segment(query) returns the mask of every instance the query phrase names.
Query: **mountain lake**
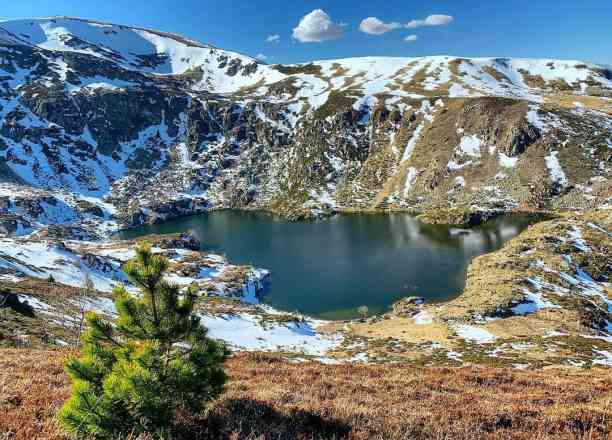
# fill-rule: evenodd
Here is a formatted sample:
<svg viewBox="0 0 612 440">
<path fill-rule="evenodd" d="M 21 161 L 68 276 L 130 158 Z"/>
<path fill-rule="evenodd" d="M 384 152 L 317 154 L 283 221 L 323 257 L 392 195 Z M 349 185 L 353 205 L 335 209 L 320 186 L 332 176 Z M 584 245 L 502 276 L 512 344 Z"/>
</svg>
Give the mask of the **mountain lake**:
<svg viewBox="0 0 612 440">
<path fill-rule="evenodd" d="M 270 282 L 262 294 L 262 302 L 281 310 L 294 311 L 323 319 L 346 319 L 355 317 L 359 306 L 367 306 L 370 314 L 385 312 L 395 301 L 408 296 L 422 296 L 428 302 L 446 301 L 457 297 L 464 287 L 467 267 L 474 257 L 494 251 L 535 221 L 533 217 L 522 215 L 505 215 L 468 229 L 450 226 L 425 225 L 410 215 L 401 213 L 383 214 L 341 214 L 325 220 L 293 222 L 278 219 L 264 212 L 221 210 L 122 231 L 119 236 L 124 239 L 132 239 L 149 234 L 189 232 L 199 239 L 204 250 L 224 255 L 234 264 L 251 264 L 271 271 Z"/>
</svg>

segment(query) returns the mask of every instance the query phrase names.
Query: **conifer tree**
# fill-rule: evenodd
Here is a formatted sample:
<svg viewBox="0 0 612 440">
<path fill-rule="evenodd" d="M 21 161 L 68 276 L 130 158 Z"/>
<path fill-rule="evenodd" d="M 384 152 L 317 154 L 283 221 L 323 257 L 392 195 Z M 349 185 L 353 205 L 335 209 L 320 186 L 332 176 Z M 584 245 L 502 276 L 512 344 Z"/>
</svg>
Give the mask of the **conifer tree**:
<svg viewBox="0 0 612 440">
<path fill-rule="evenodd" d="M 179 413 L 196 414 L 222 391 L 226 378 L 222 365 L 229 353 L 225 345 L 208 338 L 205 329 L 194 312 L 195 291 L 191 287 L 183 294 L 178 287 L 165 281 L 163 276 L 169 265 L 168 258 L 152 253 L 150 245 L 143 243 L 137 247 L 136 257 L 125 265 L 124 270 L 130 281 L 142 291 L 139 297 L 130 294 L 123 285 L 112 292 L 118 315 L 113 324 L 96 313 L 87 313 L 88 330 L 82 335 L 84 344 L 81 356 L 70 360 L 65 367 L 73 382 L 73 393 L 59 413 L 60 422 L 67 430 L 80 437 L 113 438 L 127 434 L 149 433 L 159 438 L 171 435 L 173 425 Z"/>
</svg>

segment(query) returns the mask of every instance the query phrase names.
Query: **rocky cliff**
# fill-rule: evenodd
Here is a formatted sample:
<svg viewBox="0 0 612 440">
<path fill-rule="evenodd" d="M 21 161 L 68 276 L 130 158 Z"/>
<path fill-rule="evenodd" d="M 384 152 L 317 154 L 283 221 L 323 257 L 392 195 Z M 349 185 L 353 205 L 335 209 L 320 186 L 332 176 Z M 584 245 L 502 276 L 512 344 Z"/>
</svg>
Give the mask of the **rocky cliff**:
<svg viewBox="0 0 612 440">
<path fill-rule="evenodd" d="M 467 213 L 530 209 L 590 208 L 609 205 L 612 194 L 612 69 L 578 61 L 437 57 L 411 58 L 363 58 L 315 62 L 301 65 L 267 65 L 249 57 L 167 33 L 72 18 L 56 18 L 0 22 L 0 177 L 4 190 L 0 196 L 1 230 L 16 235 L 58 211 L 96 233 L 105 222 L 128 226 L 221 207 L 269 209 L 290 217 L 318 215 L 334 211 L 385 209 Z M 45 192 L 44 203 L 32 193 Z"/>
</svg>

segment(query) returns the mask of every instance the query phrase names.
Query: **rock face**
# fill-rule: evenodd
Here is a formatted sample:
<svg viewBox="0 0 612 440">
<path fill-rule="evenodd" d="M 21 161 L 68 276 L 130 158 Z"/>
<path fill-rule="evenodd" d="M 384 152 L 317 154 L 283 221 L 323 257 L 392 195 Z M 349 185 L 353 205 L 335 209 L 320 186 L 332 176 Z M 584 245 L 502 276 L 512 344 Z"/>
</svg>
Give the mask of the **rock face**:
<svg viewBox="0 0 612 440">
<path fill-rule="evenodd" d="M 459 207 L 467 211 L 586 208 L 608 205 L 612 194 L 612 105 L 607 97 L 612 91 L 612 72 L 600 66 L 571 61 L 502 59 L 466 59 L 449 57 L 348 59 L 289 66 L 263 64 L 254 59 L 167 33 L 77 19 L 61 18 L 0 22 L 0 182 L 11 189 L 10 204 L 0 196 L 1 232 L 11 235 L 28 229 L 28 223 L 40 223 L 47 206 L 37 215 L 30 215 L 37 207 L 18 208 L 19 191 L 43 191 L 82 221 L 100 224 L 104 219 L 128 226 L 223 207 L 268 209 L 295 218 L 334 211 L 384 209 L 429 211 Z"/>
</svg>

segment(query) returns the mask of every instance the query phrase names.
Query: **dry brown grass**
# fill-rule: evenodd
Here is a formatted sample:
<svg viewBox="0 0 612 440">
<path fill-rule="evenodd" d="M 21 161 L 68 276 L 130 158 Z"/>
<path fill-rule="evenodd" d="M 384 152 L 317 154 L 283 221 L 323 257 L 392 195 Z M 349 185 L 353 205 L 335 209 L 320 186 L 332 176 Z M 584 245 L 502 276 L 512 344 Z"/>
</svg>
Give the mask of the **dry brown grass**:
<svg viewBox="0 0 612 440">
<path fill-rule="evenodd" d="M 512 82 L 505 74 L 491 66 L 484 66 L 483 65 L 482 70 L 491 76 L 496 80 L 501 83 L 513 84 L 512 83 Z"/>
<path fill-rule="evenodd" d="M 184 424 L 176 438 L 235 439 L 335 439 L 577 439 L 610 439 L 610 425 L 612 418 L 612 371 L 601 369 L 582 373 L 561 370 L 534 372 L 485 368 L 409 368 L 398 364 L 378 366 L 326 365 L 315 363 L 294 364 L 273 356 L 241 354 L 231 359 L 227 366 L 231 378 L 226 391 L 217 402 L 207 418 Z M 61 367 L 66 352 L 0 349 L 0 438 L 14 440 L 65 439 L 53 416 L 69 393 L 69 383 Z"/>
<path fill-rule="evenodd" d="M 438 323 L 418 324 L 411 318 L 396 317 L 393 319 L 386 319 L 372 323 L 353 323 L 350 328 L 355 336 L 382 339 L 391 338 L 412 343 L 436 342 L 446 347 L 453 345 L 448 342 L 449 330 L 445 325 Z"/>
<path fill-rule="evenodd" d="M 606 113 L 612 116 L 612 99 L 594 96 L 590 96 L 566 94 L 558 94 L 545 97 L 545 102 L 555 104 L 565 108 L 573 109 L 576 107 L 575 103 L 580 103 L 589 109 Z"/>
<path fill-rule="evenodd" d="M 3 281 L 0 281 L 0 292 L 18 295 L 30 295 L 34 293 L 39 297 L 71 298 L 83 293 L 83 288 L 74 287 L 55 282 L 51 282 L 45 279 L 37 278 L 26 278 L 16 283 Z M 94 294 L 98 296 L 109 296 L 95 290 Z"/>
</svg>

